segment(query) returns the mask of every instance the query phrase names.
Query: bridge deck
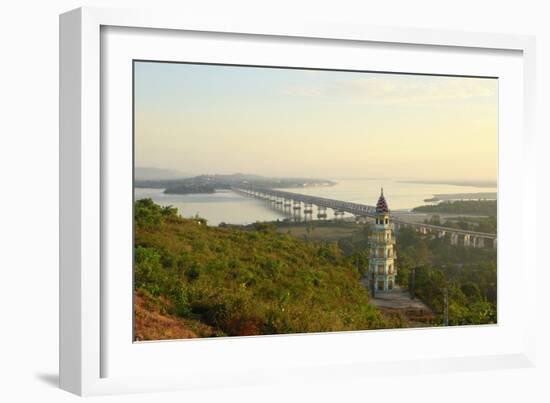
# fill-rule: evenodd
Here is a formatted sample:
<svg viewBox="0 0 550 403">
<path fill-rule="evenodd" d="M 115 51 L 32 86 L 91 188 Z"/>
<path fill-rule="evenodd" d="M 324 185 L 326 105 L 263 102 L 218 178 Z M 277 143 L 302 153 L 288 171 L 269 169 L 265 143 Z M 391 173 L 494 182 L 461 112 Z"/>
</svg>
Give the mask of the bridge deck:
<svg viewBox="0 0 550 403">
<path fill-rule="evenodd" d="M 362 217 L 374 217 L 376 213 L 376 209 L 374 206 L 320 197 L 273 189 L 255 187 L 241 188 L 236 187 L 232 190 L 247 194 L 256 192 L 273 197 L 289 199 L 307 204 L 313 204 L 317 206 L 328 208 Z M 401 225 L 435 231 L 474 236 L 490 239 L 496 239 L 496 234 L 486 233 L 459 229 L 415 222 L 406 221 L 391 214 L 393 222 Z"/>
</svg>

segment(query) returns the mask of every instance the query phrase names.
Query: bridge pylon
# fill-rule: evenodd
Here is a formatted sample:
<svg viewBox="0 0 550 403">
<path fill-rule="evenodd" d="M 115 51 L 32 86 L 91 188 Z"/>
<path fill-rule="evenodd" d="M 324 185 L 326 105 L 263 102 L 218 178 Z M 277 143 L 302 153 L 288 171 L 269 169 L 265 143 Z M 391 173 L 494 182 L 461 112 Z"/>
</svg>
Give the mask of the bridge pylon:
<svg viewBox="0 0 550 403">
<path fill-rule="evenodd" d="M 334 212 L 334 219 L 337 221 L 343 220 L 344 214 L 345 214 L 344 211 L 337 209 L 335 209 Z"/>
<path fill-rule="evenodd" d="M 313 206 L 311 202 L 304 202 L 304 220 L 306 221 L 310 221 L 312 220 Z"/>
<path fill-rule="evenodd" d="M 293 213 L 292 213 L 294 221 L 299 222 L 302 220 L 301 213 L 301 202 L 296 200 L 292 200 L 292 207 Z"/>
<path fill-rule="evenodd" d="M 344 214 L 350 214 L 356 217 L 356 222 L 369 222 L 377 217 L 376 207 L 357 203 L 314 196 L 248 185 L 241 187 L 232 187 L 235 192 L 244 196 L 254 197 L 263 200 L 268 207 L 278 210 L 282 210 L 286 208 L 285 213 L 296 216 L 301 212 L 302 202 L 304 209 L 304 220 L 313 220 L 313 206 L 317 207 L 317 218 L 323 219 L 323 213 L 328 209 L 334 210 L 336 219 L 343 218 Z M 398 232 L 400 228 L 411 228 L 432 238 L 441 238 L 449 241 L 453 245 L 464 245 L 479 248 L 497 248 L 497 234 L 479 232 L 410 221 L 391 215 L 394 233 Z"/>
</svg>

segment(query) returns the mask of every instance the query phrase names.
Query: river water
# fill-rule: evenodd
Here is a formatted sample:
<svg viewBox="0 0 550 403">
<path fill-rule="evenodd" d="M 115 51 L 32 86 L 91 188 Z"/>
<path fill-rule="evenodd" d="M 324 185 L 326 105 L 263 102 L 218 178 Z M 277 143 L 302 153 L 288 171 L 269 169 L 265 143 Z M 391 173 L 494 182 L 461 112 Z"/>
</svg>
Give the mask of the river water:
<svg viewBox="0 0 550 403">
<path fill-rule="evenodd" d="M 387 179 L 337 179 L 335 186 L 286 189 L 281 190 L 371 205 L 375 205 L 380 194 L 380 188 L 384 186 L 384 193 L 390 209 L 394 211 L 405 211 L 424 204 L 424 200 L 432 197 L 437 194 L 496 192 L 496 187 L 480 187 L 439 184 L 406 183 Z M 218 191 L 213 194 L 190 194 L 186 195 L 164 194 L 162 189 L 136 188 L 134 192 L 136 199 L 149 198 L 162 206 L 171 205 L 177 208 L 180 214 L 185 217 L 191 217 L 197 215 L 208 220 L 208 225 L 215 226 L 222 222 L 233 224 L 248 224 L 259 221 L 274 221 L 288 217 L 281 211 L 277 211 L 273 209 L 263 201 L 239 195 L 231 191 L 226 190 Z"/>
</svg>

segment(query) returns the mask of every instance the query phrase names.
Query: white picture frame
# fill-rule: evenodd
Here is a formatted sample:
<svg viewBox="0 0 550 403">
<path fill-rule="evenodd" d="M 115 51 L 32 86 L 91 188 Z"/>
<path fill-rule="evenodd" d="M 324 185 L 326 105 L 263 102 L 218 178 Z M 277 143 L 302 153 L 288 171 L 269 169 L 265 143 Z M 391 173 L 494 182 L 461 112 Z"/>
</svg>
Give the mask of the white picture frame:
<svg viewBox="0 0 550 403">
<path fill-rule="evenodd" d="M 249 366 L 247 360 L 231 369 L 222 366 L 214 372 L 204 368 L 191 373 L 176 371 L 180 365 L 166 362 L 168 370 L 158 374 L 134 373 L 122 367 L 118 371 L 107 370 L 106 361 L 120 346 L 112 343 L 105 331 L 110 313 L 105 271 L 107 246 L 103 229 L 112 217 L 105 213 L 111 175 L 106 147 L 112 146 L 101 134 L 109 130 L 102 95 L 109 92 L 109 82 L 102 81 L 102 31 L 107 27 L 189 32 L 200 38 L 201 34 L 244 35 L 259 41 L 283 39 L 292 41 L 329 40 L 334 48 L 349 43 L 373 43 L 439 49 L 466 49 L 481 55 L 495 51 L 513 52 L 520 58 L 521 70 L 509 70 L 520 83 L 518 96 L 522 108 L 518 122 L 520 134 L 502 143 L 505 154 L 499 156 L 499 233 L 502 226 L 518 233 L 518 243 L 512 253 L 525 278 L 536 278 L 536 253 L 529 253 L 526 234 L 534 232 L 534 221 L 521 219 L 534 214 L 527 204 L 527 190 L 535 187 L 534 135 L 533 126 L 535 79 L 535 44 L 533 36 L 354 26 L 325 23 L 290 24 L 277 21 L 217 21 L 145 10 L 121 10 L 97 8 L 81 8 L 61 15 L 60 20 L 60 384 L 62 388 L 80 395 L 108 394 L 233 385 L 240 386 L 300 379 L 334 379 L 384 373 L 400 374 L 533 366 L 535 361 L 534 320 L 528 317 L 510 324 L 514 342 L 505 342 L 493 351 L 484 353 L 484 349 L 458 350 L 448 355 L 441 353 L 412 355 L 400 360 L 395 358 L 366 360 L 361 357 L 339 360 L 338 354 L 328 354 L 308 363 L 307 346 L 324 347 L 360 343 L 367 337 L 365 332 L 345 332 L 329 335 L 308 335 L 240 338 L 230 341 L 205 340 L 193 345 L 188 343 L 185 348 L 191 356 L 205 346 L 218 353 L 262 355 L 270 350 L 307 351 L 295 359 L 277 362 L 274 356 L 261 368 Z M 520 203 L 516 222 L 507 222 L 500 213 L 501 180 L 520 192 L 513 201 Z M 369 339 L 408 338 L 413 343 L 430 336 L 426 333 L 405 330 L 371 334 Z M 535 283 L 526 283 L 522 289 L 520 307 L 523 312 L 535 312 Z M 468 338 L 476 328 L 444 329 L 433 337 L 455 339 Z M 167 356 L 182 350 L 182 341 L 155 343 L 163 351 L 155 350 L 154 356 Z M 484 338 L 497 337 L 508 340 L 501 331 L 507 326 L 482 329 Z M 513 171 L 505 169 L 513 160 L 514 143 L 522 158 Z M 502 307 L 499 288 L 499 315 Z"/>
</svg>

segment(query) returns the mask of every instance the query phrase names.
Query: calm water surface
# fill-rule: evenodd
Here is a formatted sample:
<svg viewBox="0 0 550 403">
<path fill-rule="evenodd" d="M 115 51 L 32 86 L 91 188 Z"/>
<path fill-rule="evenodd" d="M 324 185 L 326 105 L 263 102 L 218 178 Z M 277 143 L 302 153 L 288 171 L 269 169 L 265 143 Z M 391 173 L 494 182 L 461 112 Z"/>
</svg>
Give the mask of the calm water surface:
<svg viewBox="0 0 550 403">
<path fill-rule="evenodd" d="M 496 192 L 496 187 L 479 187 L 437 184 L 402 183 L 398 181 L 385 179 L 338 179 L 336 186 L 324 187 L 315 187 L 299 189 L 283 189 L 293 192 L 372 205 L 375 205 L 380 193 L 380 187 L 384 186 L 384 192 L 390 209 L 395 210 L 408 210 L 414 207 L 425 204 L 424 199 L 431 198 L 435 194 Z M 184 195 L 164 194 L 162 189 L 153 189 L 135 188 L 135 199 L 149 198 L 161 205 L 171 205 L 177 208 L 181 216 L 188 217 L 198 215 L 207 219 L 209 225 L 217 225 L 222 222 L 234 224 L 248 224 L 258 221 L 272 221 L 288 217 L 281 211 L 276 211 L 269 207 L 266 203 L 256 199 L 241 196 L 230 191 L 224 190 L 211 194 L 194 194 Z"/>
</svg>

